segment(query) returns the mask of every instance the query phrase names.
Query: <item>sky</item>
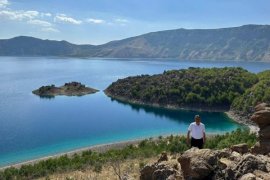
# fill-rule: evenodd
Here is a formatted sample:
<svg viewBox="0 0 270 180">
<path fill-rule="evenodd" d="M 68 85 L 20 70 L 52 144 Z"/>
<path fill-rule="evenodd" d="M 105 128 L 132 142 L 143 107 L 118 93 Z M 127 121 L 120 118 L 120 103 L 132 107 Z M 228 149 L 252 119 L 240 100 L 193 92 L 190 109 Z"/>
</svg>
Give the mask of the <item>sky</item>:
<svg viewBox="0 0 270 180">
<path fill-rule="evenodd" d="M 21 35 L 37 37 L 42 39 L 63 40 L 78 44 L 102 44 L 113 40 L 117 40 L 134 36 L 150 32 L 181 28 L 192 29 L 207 29 L 239 26 L 247 24 L 270 24 L 270 0 L 0 0 L 0 39 L 6 39 Z"/>
</svg>

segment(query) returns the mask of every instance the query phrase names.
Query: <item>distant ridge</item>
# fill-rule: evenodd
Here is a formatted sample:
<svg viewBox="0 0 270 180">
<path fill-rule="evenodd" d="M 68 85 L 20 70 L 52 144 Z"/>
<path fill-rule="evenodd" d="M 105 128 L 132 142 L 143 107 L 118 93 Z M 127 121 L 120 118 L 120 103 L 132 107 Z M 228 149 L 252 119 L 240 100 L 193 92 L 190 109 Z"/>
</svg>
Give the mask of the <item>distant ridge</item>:
<svg viewBox="0 0 270 180">
<path fill-rule="evenodd" d="M 265 61 L 270 62 L 270 25 L 244 25 L 244 26 L 228 28 L 214 29 L 181 29 L 153 32 L 117 41 L 112 41 L 102 45 L 78 45 L 63 41 L 43 40 L 31 37 L 21 36 L 9 39 L 4 39 L 0 40 L 0 56 L 63 56 L 68 57 L 72 56 L 79 57 L 100 57 L 123 58 L 176 58 L 186 60 L 233 60 L 256 61 Z"/>
<path fill-rule="evenodd" d="M 9 39 L 0 40 L 0 55 L 3 56 L 84 56 L 84 50 L 88 52 L 88 51 L 93 46 L 89 45 L 77 45 L 70 43 L 66 41 L 43 40 L 37 38 L 25 36 L 20 36 Z"/>
</svg>

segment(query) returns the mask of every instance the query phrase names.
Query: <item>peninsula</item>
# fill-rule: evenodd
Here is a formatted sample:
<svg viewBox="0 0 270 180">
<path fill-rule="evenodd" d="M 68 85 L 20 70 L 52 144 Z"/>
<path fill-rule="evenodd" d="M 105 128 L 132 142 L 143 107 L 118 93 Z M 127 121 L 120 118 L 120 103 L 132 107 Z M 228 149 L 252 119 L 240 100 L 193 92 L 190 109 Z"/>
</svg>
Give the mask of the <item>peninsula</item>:
<svg viewBox="0 0 270 180">
<path fill-rule="evenodd" d="M 112 83 L 105 91 L 105 94 L 113 99 L 124 102 L 147 105 L 160 107 L 177 109 L 181 108 L 194 110 L 229 112 L 227 114 L 235 120 L 246 125 L 255 125 L 249 120 L 254 111 L 254 107 L 261 102 L 270 102 L 270 98 L 269 94 L 270 90 L 269 86 L 270 80 L 270 71 L 265 71 L 257 74 L 251 73 L 244 69 L 236 67 L 214 68 L 192 68 L 186 69 L 166 71 L 162 74 L 151 75 L 143 75 L 124 78 Z"/>
<path fill-rule="evenodd" d="M 68 82 L 70 83 L 65 83 L 63 86 L 57 87 L 54 85 L 43 86 L 35 90 L 31 92 L 41 97 L 53 97 L 61 95 L 72 96 L 81 96 L 98 92 L 98 90 L 88 87 L 87 87 L 79 82 Z"/>
<path fill-rule="evenodd" d="M 234 98 L 238 97 L 254 84 L 258 81 L 257 76 L 241 68 L 191 68 L 187 69 L 166 71 L 162 74 L 151 75 L 142 75 L 120 79 L 109 86 L 105 91 L 106 94 L 111 97 L 120 100 L 130 102 L 135 102 L 141 104 L 151 105 L 163 107 L 168 107 L 203 110 L 216 111 L 214 110 L 225 111 L 229 110 L 231 104 Z"/>
</svg>

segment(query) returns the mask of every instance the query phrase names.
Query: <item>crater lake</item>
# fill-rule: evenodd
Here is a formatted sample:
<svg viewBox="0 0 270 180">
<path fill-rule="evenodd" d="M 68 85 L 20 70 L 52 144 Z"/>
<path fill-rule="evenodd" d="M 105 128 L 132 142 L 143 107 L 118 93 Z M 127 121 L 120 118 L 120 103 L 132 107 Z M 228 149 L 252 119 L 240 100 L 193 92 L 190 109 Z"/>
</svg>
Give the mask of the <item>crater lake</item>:
<svg viewBox="0 0 270 180">
<path fill-rule="evenodd" d="M 232 131 L 241 126 L 233 121 L 221 112 L 200 112 L 185 110 L 171 110 L 160 108 L 156 108 L 145 106 L 133 105 L 112 100 L 103 93 L 103 90 L 118 79 L 136 75 L 147 74 L 151 75 L 161 73 L 165 70 L 180 69 L 191 67 L 212 67 L 239 66 L 256 73 L 270 68 L 270 63 L 238 62 L 226 61 L 222 62 L 204 61 L 183 61 L 171 59 L 103 59 L 93 58 L 89 59 L 71 58 L 37 57 L 0 57 L 0 167 L 34 159 L 66 152 L 81 148 L 102 144 L 174 134 L 186 134 L 188 125 L 193 121 L 194 115 L 200 114 L 203 122 L 206 126 L 207 133 L 224 133 Z M 58 86 L 70 81 L 77 81 L 101 91 L 94 94 L 78 97 L 58 96 L 54 98 L 46 99 L 32 94 L 33 90 L 41 86 L 54 84 Z"/>
</svg>

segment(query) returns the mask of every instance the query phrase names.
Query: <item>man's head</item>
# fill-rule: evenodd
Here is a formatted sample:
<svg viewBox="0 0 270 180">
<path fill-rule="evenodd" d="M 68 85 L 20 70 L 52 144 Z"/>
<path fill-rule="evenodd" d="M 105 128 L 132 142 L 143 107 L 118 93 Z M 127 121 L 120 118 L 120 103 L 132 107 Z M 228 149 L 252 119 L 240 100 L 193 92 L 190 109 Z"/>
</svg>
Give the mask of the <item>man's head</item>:
<svg viewBox="0 0 270 180">
<path fill-rule="evenodd" d="M 201 119 L 199 115 L 195 115 L 195 117 L 194 118 L 197 125 L 200 125 Z"/>
</svg>

